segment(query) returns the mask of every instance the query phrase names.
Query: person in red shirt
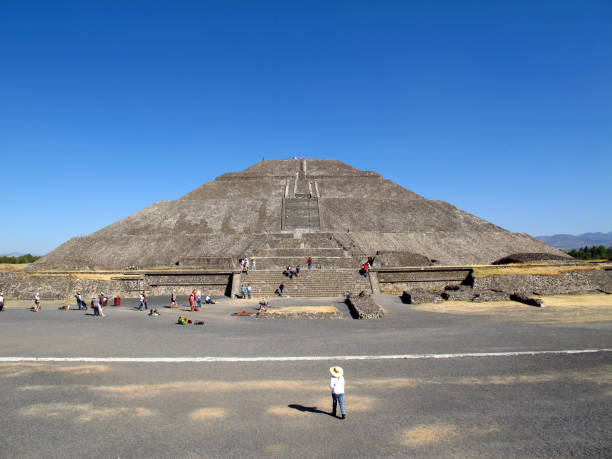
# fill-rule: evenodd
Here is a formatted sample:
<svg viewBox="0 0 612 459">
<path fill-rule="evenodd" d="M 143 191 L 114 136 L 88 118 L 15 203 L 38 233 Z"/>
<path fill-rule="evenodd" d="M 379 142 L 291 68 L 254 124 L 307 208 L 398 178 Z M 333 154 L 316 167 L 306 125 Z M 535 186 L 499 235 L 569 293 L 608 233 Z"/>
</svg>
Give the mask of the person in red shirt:
<svg viewBox="0 0 612 459">
<path fill-rule="evenodd" d="M 311 270 L 312 262 L 312 260 L 310 256 L 307 260 L 308 271 L 309 270 Z"/>
<path fill-rule="evenodd" d="M 189 298 L 189 302 L 191 311 L 195 310 L 194 309 L 194 302 L 195 296 L 193 292 L 192 293 Z"/>
<path fill-rule="evenodd" d="M 363 273 L 364 277 L 368 277 L 369 264 L 367 263 L 366 262 L 363 266 Z"/>
</svg>

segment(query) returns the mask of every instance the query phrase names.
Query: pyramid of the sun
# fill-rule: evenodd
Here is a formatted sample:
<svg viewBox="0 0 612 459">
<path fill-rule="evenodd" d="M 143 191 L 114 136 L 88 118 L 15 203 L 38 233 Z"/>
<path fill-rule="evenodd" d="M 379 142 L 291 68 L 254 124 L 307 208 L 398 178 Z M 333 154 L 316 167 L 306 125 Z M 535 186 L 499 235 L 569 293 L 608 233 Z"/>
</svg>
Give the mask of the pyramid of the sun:
<svg viewBox="0 0 612 459">
<path fill-rule="evenodd" d="M 336 160 L 294 158 L 282 160 L 262 161 L 240 172 L 227 173 L 174 201 L 161 201 L 88 236 L 74 238 L 55 249 L 37 262 L 39 268 L 88 269 L 122 269 L 127 266 L 151 267 L 185 265 L 190 261 L 201 260 L 205 269 L 206 260 L 223 259 L 238 259 L 244 256 L 266 255 L 257 249 L 276 250 L 275 255 L 291 256 L 296 247 L 302 247 L 306 252 L 294 254 L 303 257 L 311 247 L 340 248 L 346 256 L 362 255 L 373 256 L 379 253 L 408 253 L 419 259 L 419 254 L 442 265 L 486 264 L 509 254 L 534 252 L 561 255 L 559 251 L 525 234 L 512 233 L 457 208 L 445 202 L 428 200 L 384 178 L 375 172 L 361 171 Z M 283 242 L 287 237 L 302 239 L 301 245 Z M 336 241 L 335 247 L 319 243 L 327 238 Z M 329 263 L 342 254 L 327 254 Z M 273 261 L 268 260 L 262 267 L 275 267 Z"/>
</svg>

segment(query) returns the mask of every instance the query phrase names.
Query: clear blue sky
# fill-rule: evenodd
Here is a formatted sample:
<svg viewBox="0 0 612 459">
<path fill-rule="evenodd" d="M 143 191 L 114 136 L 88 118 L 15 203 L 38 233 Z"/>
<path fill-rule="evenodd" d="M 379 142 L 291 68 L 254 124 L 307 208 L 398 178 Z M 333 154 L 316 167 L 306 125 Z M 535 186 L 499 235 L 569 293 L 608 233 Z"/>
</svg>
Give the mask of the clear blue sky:
<svg viewBox="0 0 612 459">
<path fill-rule="evenodd" d="M 372 170 L 427 198 L 444 200 L 509 230 L 537 235 L 612 230 L 612 1 L 598 1 L 277 1 L 107 1 L 41 2 L 0 0 L 0 113 L 1 201 L 0 254 L 15 251 L 43 254 L 72 237 L 91 233 L 160 200 L 173 200 L 225 172 L 241 170 L 260 160 L 299 156 L 338 159 L 361 169 Z"/>
</svg>

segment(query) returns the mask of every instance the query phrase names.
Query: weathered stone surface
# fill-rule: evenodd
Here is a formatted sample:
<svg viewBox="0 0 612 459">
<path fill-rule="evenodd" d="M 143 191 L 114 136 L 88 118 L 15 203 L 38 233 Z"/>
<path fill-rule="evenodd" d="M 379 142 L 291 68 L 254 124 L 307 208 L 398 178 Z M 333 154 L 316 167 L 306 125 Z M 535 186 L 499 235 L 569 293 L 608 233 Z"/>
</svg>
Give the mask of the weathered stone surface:
<svg viewBox="0 0 612 459">
<path fill-rule="evenodd" d="M 377 304 L 372 296 L 362 291 L 359 295 L 347 295 L 346 301 L 354 317 L 360 319 L 375 319 L 384 317 L 384 310 Z"/>
<path fill-rule="evenodd" d="M 566 257 L 563 253 L 527 235 L 509 232 L 444 202 L 428 200 L 372 172 L 359 170 L 335 160 L 297 159 L 262 161 L 240 172 L 225 174 L 174 201 L 161 201 L 88 236 L 73 238 L 34 263 L 35 269 L 121 269 L 133 265 L 145 268 L 156 266 L 175 266 L 178 261 L 191 265 L 201 262 L 210 267 L 226 265 L 224 258 L 236 261 L 246 254 L 253 254 L 263 265 L 270 264 L 273 251 L 282 247 L 272 247 L 256 253 L 264 235 L 287 234 L 282 231 L 289 229 L 294 233 L 328 233 L 341 243 L 332 250 L 323 251 L 326 246 L 311 245 L 305 248 L 320 249 L 322 267 L 334 267 L 334 259 L 345 268 L 353 255 L 364 257 L 393 252 L 405 255 L 389 257 L 389 263 L 422 264 L 434 259 L 441 265 L 465 265 L 486 263 L 513 253 L 537 252 Z"/>
<path fill-rule="evenodd" d="M 517 294 L 513 294 L 509 296 L 512 301 L 514 301 L 519 302 L 527 305 L 539 307 L 544 307 L 544 301 L 540 299 L 536 298 L 531 298 L 523 295 Z"/>
<path fill-rule="evenodd" d="M 416 266 L 430 266 L 434 264 L 430 259 L 423 255 L 407 251 L 378 251 L 374 259 L 374 267 L 393 267 Z"/>
<path fill-rule="evenodd" d="M 408 291 L 404 291 L 402 297 L 402 301 L 406 304 L 412 304 L 435 303 L 442 303 L 442 298 L 440 292 L 429 291 L 416 288 L 418 289 L 412 289 Z"/>
<path fill-rule="evenodd" d="M 315 319 L 320 320 L 341 320 L 345 318 L 341 313 L 337 312 L 289 312 L 277 311 L 279 312 L 261 311 L 256 314 L 256 316 L 261 319 L 283 319 L 306 320 L 311 320 Z"/>
<path fill-rule="evenodd" d="M 473 297 L 472 301 L 476 303 L 498 301 L 507 301 L 510 299 L 510 295 L 508 293 L 491 290 L 476 290 Z"/>
<path fill-rule="evenodd" d="M 550 253 L 518 253 L 516 254 L 512 254 L 492 262 L 493 265 L 499 265 L 517 263 L 524 263 L 533 262 L 557 264 L 561 262 L 566 262 L 570 263 L 576 261 L 571 257 Z"/>
<path fill-rule="evenodd" d="M 483 277 L 474 279 L 474 288 L 480 290 L 492 290 L 527 296 L 532 295 L 545 295 L 575 293 L 586 293 L 600 290 L 598 282 L 597 271 L 575 271 L 565 273 L 559 276 L 529 275 L 500 275 Z"/>
<path fill-rule="evenodd" d="M 475 293 L 473 288 L 468 286 L 461 285 L 459 286 L 452 286 L 446 287 L 444 292 L 442 294 L 442 298 L 449 301 L 471 301 L 474 297 Z"/>
</svg>

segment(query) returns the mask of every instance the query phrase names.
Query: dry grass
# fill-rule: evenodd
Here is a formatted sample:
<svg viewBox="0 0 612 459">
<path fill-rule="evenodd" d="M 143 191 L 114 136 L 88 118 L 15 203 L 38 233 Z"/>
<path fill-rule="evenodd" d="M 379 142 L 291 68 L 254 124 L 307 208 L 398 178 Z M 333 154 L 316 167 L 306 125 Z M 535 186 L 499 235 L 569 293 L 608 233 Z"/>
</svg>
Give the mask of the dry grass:
<svg viewBox="0 0 612 459">
<path fill-rule="evenodd" d="M 510 301 L 474 303 L 466 301 L 451 301 L 438 304 L 430 304 L 414 305 L 412 309 L 445 314 L 472 315 L 488 315 L 501 320 L 508 320 L 521 321 L 533 324 L 562 324 L 603 322 L 612 321 L 612 295 L 598 294 L 585 294 L 583 295 L 560 295 L 539 297 L 544 300 L 545 308 L 539 308 Z"/>
<path fill-rule="evenodd" d="M 20 264 L 16 264 L 0 263 L 0 272 L 21 272 L 26 268 L 31 265 L 26 263 Z"/>
<path fill-rule="evenodd" d="M 303 306 L 289 307 L 273 308 L 269 308 L 266 312 L 269 314 L 273 314 L 277 313 L 281 314 L 294 313 L 330 313 L 339 312 L 335 306 L 329 305 L 325 305 L 323 306 Z"/>
<path fill-rule="evenodd" d="M 215 419 L 219 419 L 223 418 L 227 416 L 227 412 L 224 408 L 210 407 L 202 408 L 193 411 L 188 415 L 190 419 L 197 421 Z"/>
<path fill-rule="evenodd" d="M 556 276 L 561 276 L 565 273 L 571 272 L 582 271 L 602 270 L 604 265 L 541 265 L 525 263 L 525 264 L 502 266 L 475 266 L 473 269 L 473 277 L 480 278 L 492 276 L 523 275 Z"/>
<path fill-rule="evenodd" d="M 460 425 L 436 423 L 437 424 L 421 424 L 401 432 L 401 442 L 404 446 L 413 447 L 422 447 L 452 441 L 462 437 L 475 438 L 497 433 L 501 430 L 495 421 L 489 420 L 485 425 L 482 420 L 476 425 Z"/>
<path fill-rule="evenodd" d="M 23 408 L 19 410 L 19 414 L 24 417 L 35 418 L 56 418 L 69 419 L 73 422 L 85 422 L 98 421 L 122 417 L 140 418 L 153 416 L 153 411 L 143 407 L 123 407 L 119 408 L 97 407 L 90 404 L 45 403 L 32 405 Z"/>
</svg>

